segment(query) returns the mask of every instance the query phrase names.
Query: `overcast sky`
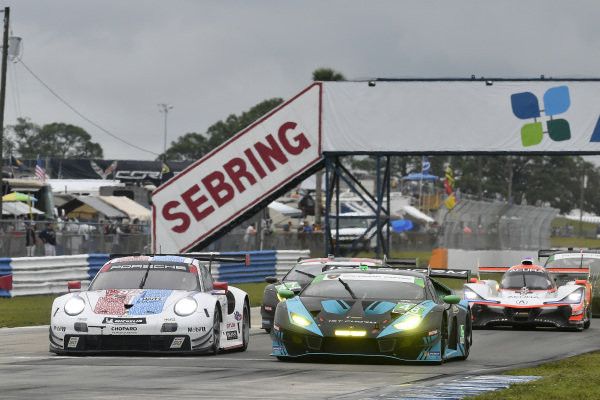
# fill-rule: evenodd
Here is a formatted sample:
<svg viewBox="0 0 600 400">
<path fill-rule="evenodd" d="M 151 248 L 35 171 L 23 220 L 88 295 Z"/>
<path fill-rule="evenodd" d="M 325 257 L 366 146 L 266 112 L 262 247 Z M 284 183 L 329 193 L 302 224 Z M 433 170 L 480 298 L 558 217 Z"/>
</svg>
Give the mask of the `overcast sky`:
<svg viewBox="0 0 600 400">
<path fill-rule="evenodd" d="M 83 127 L 102 148 L 106 159 L 154 160 L 163 150 L 165 113 L 159 112 L 159 102 L 172 105 L 167 121 L 168 143 L 189 132 L 205 133 L 208 127 L 232 114 L 238 115 L 266 99 L 277 97 L 287 100 L 309 85 L 314 69 L 325 67 L 341 72 L 350 80 L 381 78 L 493 77 L 514 78 L 563 77 L 600 78 L 600 1 L 403 1 L 305 0 L 301 1 L 151 0 L 17 0 L 0 2 L 1 7 L 10 7 L 11 35 L 22 37 L 21 61 L 10 62 L 7 78 L 5 125 L 14 124 L 19 116 L 41 125 L 57 121 Z M 105 131 L 126 141 L 117 140 Z"/>
</svg>

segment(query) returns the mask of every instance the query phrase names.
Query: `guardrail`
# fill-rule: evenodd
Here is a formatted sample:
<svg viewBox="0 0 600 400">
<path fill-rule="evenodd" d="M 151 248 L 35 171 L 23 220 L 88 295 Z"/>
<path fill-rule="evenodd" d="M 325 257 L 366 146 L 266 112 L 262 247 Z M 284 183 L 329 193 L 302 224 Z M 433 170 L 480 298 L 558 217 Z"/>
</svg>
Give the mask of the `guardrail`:
<svg viewBox="0 0 600 400">
<path fill-rule="evenodd" d="M 67 285 L 69 281 L 82 281 L 82 288 L 87 286 L 102 266 L 109 258 L 109 254 L 84 254 L 65 256 L 41 257 L 0 258 L 0 297 L 10 297 L 30 295 L 59 294 L 68 292 Z M 289 250 L 287 251 L 260 251 L 219 253 L 223 255 L 233 255 L 250 254 L 250 265 L 246 267 L 243 263 L 237 264 L 213 264 L 212 272 L 215 279 L 231 283 L 264 282 L 264 277 L 277 275 L 282 277 L 299 257 L 305 257 L 309 256 L 309 250 Z"/>
</svg>

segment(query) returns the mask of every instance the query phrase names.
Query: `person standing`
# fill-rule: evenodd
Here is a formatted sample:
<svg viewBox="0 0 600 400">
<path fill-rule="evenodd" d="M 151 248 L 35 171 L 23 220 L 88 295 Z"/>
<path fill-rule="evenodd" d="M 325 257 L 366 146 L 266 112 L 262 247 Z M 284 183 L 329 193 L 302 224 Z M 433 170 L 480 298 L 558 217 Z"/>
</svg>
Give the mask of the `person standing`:
<svg viewBox="0 0 600 400">
<path fill-rule="evenodd" d="M 56 233 L 54 229 L 53 223 L 48 223 L 47 228 L 42 231 L 39 236 L 43 241 L 44 245 L 45 256 L 56 256 Z"/>
<path fill-rule="evenodd" d="M 27 257 L 31 257 L 35 255 L 36 237 L 35 227 L 35 223 L 32 221 L 26 224 L 26 230 L 25 234 L 26 244 L 26 255 Z"/>
</svg>

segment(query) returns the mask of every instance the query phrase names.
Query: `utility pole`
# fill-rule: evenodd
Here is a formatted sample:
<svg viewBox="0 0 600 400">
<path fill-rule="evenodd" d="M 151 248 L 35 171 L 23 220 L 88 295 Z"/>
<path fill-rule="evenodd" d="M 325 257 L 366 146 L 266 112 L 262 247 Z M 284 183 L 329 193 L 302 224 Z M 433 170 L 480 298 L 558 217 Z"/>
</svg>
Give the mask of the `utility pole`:
<svg viewBox="0 0 600 400">
<path fill-rule="evenodd" d="M 158 103 L 159 111 L 163 113 L 164 113 L 164 136 L 163 157 L 163 163 L 166 159 L 167 136 L 167 117 L 169 110 L 173 108 L 173 106 L 169 104 L 164 103 L 160 103 L 159 105 Z"/>
<path fill-rule="evenodd" d="M 2 60 L 0 84 L 0 172 L 3 170 L 3 143 L 4 121 L 5 98 L 6 90 L 6 76 L 8 52 L 8 39 L 10 8 L 6 7 L 4 10 L 4 26 L 2 52 Z M 0 174 L 0 217 L 1 219 L 2 201 L 2 197 L 4 194 L 4 180 Z"/>
</svg>

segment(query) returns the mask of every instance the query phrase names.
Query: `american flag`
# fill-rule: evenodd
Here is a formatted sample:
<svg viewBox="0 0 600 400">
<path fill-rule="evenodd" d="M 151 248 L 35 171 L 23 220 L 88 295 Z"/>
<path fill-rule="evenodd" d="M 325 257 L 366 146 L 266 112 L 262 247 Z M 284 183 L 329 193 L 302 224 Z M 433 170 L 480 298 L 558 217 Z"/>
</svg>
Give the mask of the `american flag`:
<svg viewBox="0 0 600 400">
<path fill-rule="evenodd" d="M 45 169 L 43 167 L 41 159 L 39 155 L 38 155 L 37 159 L 37 163 L 35 169 L 35 174 L 39 180 L 40 179 L 43 183 L 45 181 L 46 177 Z"/>
</svg>

